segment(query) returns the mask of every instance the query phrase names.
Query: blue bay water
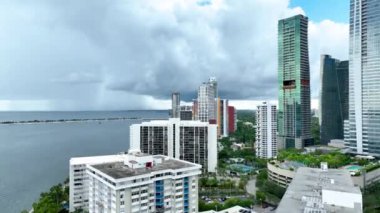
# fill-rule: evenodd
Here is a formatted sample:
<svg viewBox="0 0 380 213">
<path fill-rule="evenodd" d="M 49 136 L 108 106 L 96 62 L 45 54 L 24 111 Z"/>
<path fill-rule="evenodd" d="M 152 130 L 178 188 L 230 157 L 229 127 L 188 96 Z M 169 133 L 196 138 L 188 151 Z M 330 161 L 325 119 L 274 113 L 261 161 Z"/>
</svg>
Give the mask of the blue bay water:
<svg viewBox="0 0 380 213">
<path fill-rule="evenodd" d="M 134 123 L 138 123 L 142 120 L 118 120 L 97 122 L 99 121 L 81 122 L 54 123 L 16 124 L 7 124 L 0 125 L 0 206 L 1 212 L 10 213 L 14 213 L 19 212 L 23 209 L 30 209 L 32 204 L 39 197 L 40 193 L 46 191 L 53 185 L 63 181 L 68 177 L 69 165 L 69 161 L 70 157 L 114 154 L 122 151 L 126 151 L 129 147 L 129 126 Z M 35 120 L 60 119 L 124 117 L 153 118 L 168 118 L 168 111 L 118 111 L 116 112 L 5 112 L 0 112 L 0 121 L 18 120 Z"/>
</svg>

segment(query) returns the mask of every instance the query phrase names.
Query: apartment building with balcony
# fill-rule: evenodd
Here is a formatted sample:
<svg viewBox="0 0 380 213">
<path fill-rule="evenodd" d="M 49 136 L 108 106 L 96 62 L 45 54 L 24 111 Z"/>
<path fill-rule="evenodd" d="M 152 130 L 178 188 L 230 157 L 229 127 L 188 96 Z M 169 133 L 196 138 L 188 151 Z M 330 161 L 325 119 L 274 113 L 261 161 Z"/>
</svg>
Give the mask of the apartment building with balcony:
<svg viewBox="0 0 380 213">
<path fill-rule="evenodd" d="M 148 155 L 132 149 L 128 154 L 114 155 L 114 161 L 103 162 L 99 163 L 97 157 L 92 157 L 93 163 L 86 158 L 85 171 L 85 179 L 82 180 L 82 184 L 86 189 L 88 202 L 76 206 L 70 207 L 70 212 L 80 208 L 93 212 L 117 212 L 124 213 L 147 212 L 180 212 L 185 213 L 198 212 L 198 175 L 201 174 L 201 165 L 180 160 L 161 155 Z M 70 195 L 70 205 L 75 198 Z M 74 188 L 73 194 L 79 193 Z M 70 178 L 70 182 L 74 183 L 74 179 Z M 73 160 L 80 161 L 80 157 Z M 75 183 L 81 183 L 77 180 Z"/>
<path fill-rule="evenodd" d="M 144 153 L 154 155 L 164 155 L 178 159 L 185 160 L 194 163 L 201 164 L 204 172 L 215 172 L 217 165 L 217 125 L 206 122 L 196 121 L 181 120 L 177 118 L 173 118 L 166 120 L 155 120 L 138 124 L 134 124 L 130 126 L 130 148 L 140 150 Z"/>
</svg>

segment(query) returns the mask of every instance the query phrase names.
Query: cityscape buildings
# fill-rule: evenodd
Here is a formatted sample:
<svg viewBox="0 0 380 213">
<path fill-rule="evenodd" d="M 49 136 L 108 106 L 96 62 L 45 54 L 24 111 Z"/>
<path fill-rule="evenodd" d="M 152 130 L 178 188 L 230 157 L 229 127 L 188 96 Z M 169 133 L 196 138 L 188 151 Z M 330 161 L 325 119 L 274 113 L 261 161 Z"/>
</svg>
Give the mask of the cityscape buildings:
<svg viewBox="0 0 380 213">
<path fill-rule="evenodd" d="M 202 165 L 203 172 L 215 172 L 217 165 L 217 125 L 199 121 L 189 121 L 173 118 L 168 120 L 155 120 L 131 125 L 130 130 L 130 145 L 131 149 L 136 149 L 140 150 L 144 153 L 155 155 L 159 154 L 164 155 L 178 159 L 184 160 Z"/>
<path fill-rule="evenodd" d="M 171 117 L 174 118 L 180 118 L 180 93 L 176 92 L 172 93 L 172 106 Z"/>
<path fill-rule="evenodd" d="M 207 122 L 216 123 L 216 117 L 217 117 L 216 113 L 217 108 L 216 104 L 217 98 L 216 100 L 217 94 L 217 83 L 215 78 L 211 78 L 210 77 L 209 82 L 205 82 L 199 87 L 198 92 L 198 119 L 203 122 Z"/>
<path fill-rule="evenodd" d="M 180 120 L 199 120 L 203 122 L 208 122 L 212 124 L 217 124 L 217 134 L 218 138 L 223 137 L 227 137 L 231 131 L 232 134 L 236 128 L 236 112 L 234 108 L 229 109 L 228 100 L 226 99 L 222 99 L 217 96 L 218 91 L 217 86 L 217 82 L 215 77 L 210 77 L 208 82 L 202 83 L 198 90 L 198 95 L 197 99 L 193 99 L 192 106 L 188 105 L 180 106 L 180 97 L 179 93 L 172 93 L 172 103 L 171 118 L 177 118 L 178 112 Z M 230 113 L 232 119 L 230 124 Z M 231 126 L 231 130 L 229 129 Z"/>
<path fill-rule="evenodd" d="M 362 195 L 359 187 L 355 187 L 347 170 L 337 169 L 328 169 L 326 164 L 322 163 L 321 169 L 303 167 L 299 167 L 294 178 L 287 189 L 276 211 L 277 213 L 300 212 L 321 212 L 328 213 L 326 212 L 347 213 L 361 213 L 363 206 Z"/>
<path fill-rule="evenodd" d="M 350 5 L 349 68 L 349 117 L 345 124 L 345 131 L 344 138 L 346 146 L 356 153 L 380 156 L 380 86 L 379 88 L 380 77 L 380 5 L 378 0 L 351 0 Z"/>
<path fill-rule="evenodd" d="M 313 140 L 311 136 L 311 120 L 310 97 L 310 81 L 308 49 L 308 18 L 302 15 L 298 15 L 278 21 L 278 74 L 279 98 L 278 121 L 278 143 L 280 148 L 301 148 L 313 144 Z"/>
<path fill-rule="evenodd" d="M 340 61 L 328 55 L 321 55 L 321 64 L 320 77 L 321 81 L 319 105 L 319 109 L 320 115 L 319 114 L 320 132 L 320 144 L 326 145 L 333 139 L 344 139 L 344 120 L 348 120 L 348 61 Z"/>
<path fill-rule="evenodd" d="M 277 140 L 276 136 L 277 128 L 277 113 L 276 106 L 265 102 L 261 105 L 257 105 L 256 118 L 256 142 L 255 146 L 256 152 L 256 156 L 260 158 L 266 158 L 266 159 L 275 157 L 277 154 Z"/>
<path fill-rule="evenodd" d="M 130 150 L 128 154 L 122 154 L 110 156 L 89 157 L 81 158 L 72 158 L 70 161 L 70 185 L 78 186 L 78 188 L 71 188 L 70 201 L 76 202 L 76 198 L 84 195 L 87 202 L 72 206 L 70 202 L 70 212 L 80 208 L 92 212 L 119 212 L 123 213 L 152 212 L 198 212 L 198 175 L 201 174 L 201 166 L 196 164 L 176 159 L 161 155 L 151 155 L 143 154 L 137 150 Z M 82 194 L 84 190 L 88 194 Z"/>
</svg>

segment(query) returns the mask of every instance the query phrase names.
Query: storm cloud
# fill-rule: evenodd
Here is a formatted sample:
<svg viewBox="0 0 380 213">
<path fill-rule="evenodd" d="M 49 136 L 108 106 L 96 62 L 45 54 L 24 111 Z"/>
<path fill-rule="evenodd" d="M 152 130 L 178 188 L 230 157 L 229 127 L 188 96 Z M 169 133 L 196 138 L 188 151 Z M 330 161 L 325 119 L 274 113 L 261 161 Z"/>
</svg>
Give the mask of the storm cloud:
<svg viewBox="0 0 380 213">
<path fill-rule="evenodd" d="M 169 99 L 171 91 L 180 91 L 185 102 L 195 98 L 197 87 L 210 76 L 215 76 L 218 80 L 220 97 L 238 100 L 277 100 L 277 20 L 300 13 L 305 14 L 302 8 L 289 8 L 289 0 L 148 0 L 130 1 L 126 0 L 56 1 L 30 1 L 6 0 L 0 2 L 0 109 L 7 110 L 102 110 L 125 109 L 156 109 L 169 107 Z M 327 20 L 316 24 L 311 20 L 309 28 L 309 40 L 313 97 L 318 96 L 319 66 L 320 54 L 329 54 L 342 59 L 348 59 L 348 25 Z"/>
</svg>

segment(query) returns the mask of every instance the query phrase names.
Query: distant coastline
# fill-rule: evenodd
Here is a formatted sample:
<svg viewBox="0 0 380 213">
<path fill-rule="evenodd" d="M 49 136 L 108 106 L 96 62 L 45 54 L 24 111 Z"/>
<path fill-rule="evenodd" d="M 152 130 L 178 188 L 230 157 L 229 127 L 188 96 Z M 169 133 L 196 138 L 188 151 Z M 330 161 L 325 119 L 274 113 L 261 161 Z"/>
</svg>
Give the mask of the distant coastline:
<svg viewBox="0 0 380 213">
<path fill-rule="evenodd" d="M 95 122 L 108 121 L 127 120 L 152 120 L 151 118 L 131 117 L 116 117 L 112 118 L 91 118 L 85 119 L 87 118 L 81 119 L 55 119 L 41 120 L 37 120 L 17 121 L 0 121 L 0 125 L 15 124 L 28 124 L 47 123 L 59 123 L 86 122 Z"/>
</svg>

